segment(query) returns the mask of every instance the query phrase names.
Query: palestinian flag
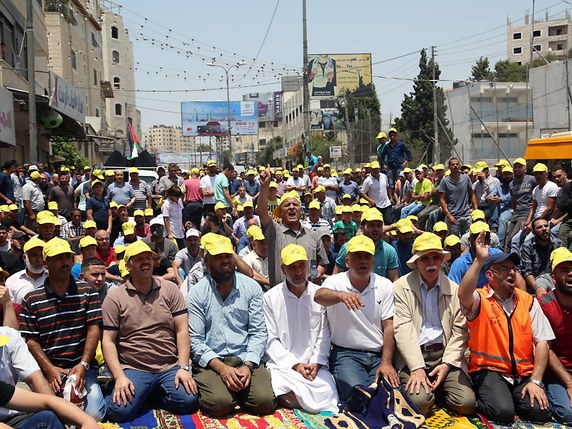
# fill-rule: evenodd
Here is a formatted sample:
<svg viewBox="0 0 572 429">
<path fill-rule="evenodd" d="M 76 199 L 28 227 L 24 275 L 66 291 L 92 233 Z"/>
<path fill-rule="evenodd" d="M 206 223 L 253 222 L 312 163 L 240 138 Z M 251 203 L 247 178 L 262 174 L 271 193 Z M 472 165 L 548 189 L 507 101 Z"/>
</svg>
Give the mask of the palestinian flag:
<svg viewBox="0 0 572 429">
<path fill-rule="evenodd" d="M 128 122 L 128 126 L 127 141 L 128 145 L 131 155 L 127 157 L 128 161 L 134 159 L 138 157 L 139 153 L 142 149 L 140 143 L 136 134 L 130 122 Z"/>
</svg>

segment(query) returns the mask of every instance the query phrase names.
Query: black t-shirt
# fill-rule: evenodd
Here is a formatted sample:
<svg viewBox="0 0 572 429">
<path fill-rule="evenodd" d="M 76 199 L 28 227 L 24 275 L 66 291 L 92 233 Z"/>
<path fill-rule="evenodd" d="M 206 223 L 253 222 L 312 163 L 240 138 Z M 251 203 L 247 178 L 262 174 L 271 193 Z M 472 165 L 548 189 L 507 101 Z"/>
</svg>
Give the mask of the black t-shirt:
<svg viewBox="0 0 572 429">
<path fill-rule="evenodd" d="M 163 276 L 167 274 L 168 267 L 169 268 L 171 268 L 171 264 L 169 260 L 165 258 L 161 258 L 161 261 L 159 267 L 155 268 L 154 267 L 153 275 L 159 276 Z"/>
<path fill-rule="evenodd" d="M 9 384 L 5 382 L 0 380 L 0 406 L 3 407 L 11 400 L 14 394 L 15 390 L 15 386 Z"/>
</svg>

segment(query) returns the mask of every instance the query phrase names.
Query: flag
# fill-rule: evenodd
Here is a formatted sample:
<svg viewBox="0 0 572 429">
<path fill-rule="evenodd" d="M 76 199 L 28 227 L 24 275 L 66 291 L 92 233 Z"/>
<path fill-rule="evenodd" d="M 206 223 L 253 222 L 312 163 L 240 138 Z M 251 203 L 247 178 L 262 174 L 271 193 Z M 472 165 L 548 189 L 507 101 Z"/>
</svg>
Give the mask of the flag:
<svg viewBox="0 0 572 429">
<path fill-rule="evenodd" d="M 130 160 L 137 158 L 139 153 L 141 149 L 140 143 L 133 129 L 132 125 L 128 121 L 128 127 L 127 140 L 131 154 L 127 159 Z"/>
</svg>

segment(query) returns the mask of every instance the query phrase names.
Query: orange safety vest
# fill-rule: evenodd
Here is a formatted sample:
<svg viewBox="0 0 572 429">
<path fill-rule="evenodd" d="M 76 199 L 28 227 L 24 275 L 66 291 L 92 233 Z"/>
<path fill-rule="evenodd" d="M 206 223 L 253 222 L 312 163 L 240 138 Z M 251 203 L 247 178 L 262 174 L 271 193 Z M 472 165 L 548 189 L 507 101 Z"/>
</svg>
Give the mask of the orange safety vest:
<svg viewBox="0 0 572 429">
<path fill-rule="evenodd" d="M 516 307 L 509 317 L 493 296 L 487 297 L 490 290 L 486 287 L 477 290 L 481 297 L 479 313 L 475 319 L 467 322 L 469 330 L 468 346 L 470 350 L 469 367 L 469 373 L 485 369 L 498 372 L 504 375 L 521 378 L 532 374 L 534 363 L 533 341 L 530 312 L 534 300 L 531 295 L 519 289 L 514 290 L 516 303 Z"/>
</svg>

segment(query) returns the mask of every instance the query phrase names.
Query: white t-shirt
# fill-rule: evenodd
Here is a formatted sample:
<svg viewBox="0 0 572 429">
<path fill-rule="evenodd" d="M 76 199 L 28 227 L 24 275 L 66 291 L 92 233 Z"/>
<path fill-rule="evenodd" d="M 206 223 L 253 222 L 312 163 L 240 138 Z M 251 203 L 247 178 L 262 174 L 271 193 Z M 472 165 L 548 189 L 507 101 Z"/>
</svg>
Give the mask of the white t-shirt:
<svg viewBox="0 0 572 429">
<path fill-rule="evenodd" d="M 200 188 L 201 190 L 205 189 L 208 191 L 214 192 L 214 182 L 216 178 L 216 174 L 215 176 L 204 175 L 200 180 Z M 206 204 L 215 204 L 216 202 L 214 194 L 210 196 L 204 196 L 203 199 L 203 203 Z"/>
<path fill-rule="evenodd" d="M 374 273 L 370 273 L 370 283 L 361 293 L 351 285 L 348 272 L 344 272 L 328 277 L 322 287 L 341 292 L 358 293 L 361 297 L 365 306 L 355 311 L 348 310 L 344 303 L 340 303 L 327 307 L 326 312 L 331 334 L 331 343 L 341 347 L 368 351 L 377 353 L 381 351 L 383 339 L 382 321 L 394 317 L 394 300 L 393 285 L 391 281 Z"/>
<path fill-rule="evenodd" d="M 327 186 L 338 185 L 337 179 L 335 177 L 331 177 L 327 178 L 325 177 L 322 177 L 318 178 L 318 184 L 323 186 L 325 187 Z M 335 190 L 326 189 L 326 196 L 331 198 L 335 201 L 337 196 L 337 191 Z"/>
<path fill-rule="evenodd" d="M 364 181 L 362 185 L 362 193 L 368 194 L 368 197 L 375 201 L 377 207 L 382 208 L 388 207 L 391 203 L 387 193 L 388 181 L 387 176 L 381 172 L 378 180 L 371 175 L 368 175 Z"/>
<path fill-rule="evenodd" d="M 47 269 L 36 281 L 27 275 L 26 269 L 24 269 L 7 278 L 5 284 L 9 291 L 10 297 L 13 303 L 21 304 L 26 294 L 42 286 L 48 275 Z"/>
<path fill-rule="evenodd" d="M 172 235 L 176 238 L 184 238 L 183 216 L 182 218 L 183 204 L 180 198 L 177 203 L 173 202 L 169 197 L 164 202 L 161 210 L 163 217 L 168 217 L 171 231 Z"/>
<path fill-rule="evenodd" d="M 533 190 L 533 200 L 537 200 L 537 208 L 534 214 L 534 218 L 538 217 L 546 210 L 548 198 L 556 198 L 558 194 L 559 190 L 558 186 L 553 182 L 549 181 L 541 188 L 537 185 Z"/>
</svg>

